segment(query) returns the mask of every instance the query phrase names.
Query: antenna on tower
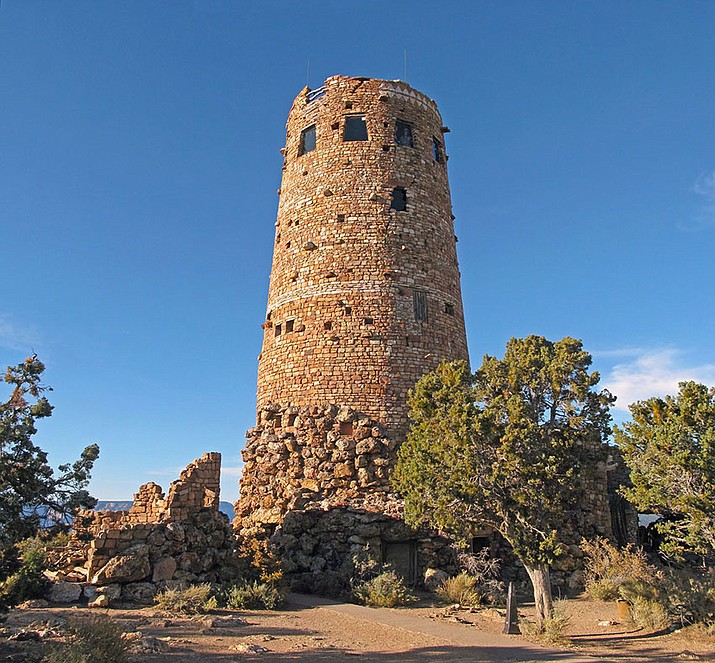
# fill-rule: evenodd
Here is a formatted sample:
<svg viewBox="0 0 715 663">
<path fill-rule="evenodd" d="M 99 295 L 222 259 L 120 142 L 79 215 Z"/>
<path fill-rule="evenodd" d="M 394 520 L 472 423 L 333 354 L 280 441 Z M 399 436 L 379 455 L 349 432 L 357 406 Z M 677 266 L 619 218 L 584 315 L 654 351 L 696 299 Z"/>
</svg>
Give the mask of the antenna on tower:
<svg viewBox="0 0 715 663">
<path fill-rule="evenodd" d="M 310 88 L 309 84 L 310 70 L 310 62 L 308 59 L 307 63 L 306 80 L 306 87 Z"/>
<path fill-rule="evenodd" d="M 404 76 L 403 81 L 407 83 L 407 51 L 405 48 L 403 52 L 404 58 L 403 57 L 404 63 Z"/>
</svg>

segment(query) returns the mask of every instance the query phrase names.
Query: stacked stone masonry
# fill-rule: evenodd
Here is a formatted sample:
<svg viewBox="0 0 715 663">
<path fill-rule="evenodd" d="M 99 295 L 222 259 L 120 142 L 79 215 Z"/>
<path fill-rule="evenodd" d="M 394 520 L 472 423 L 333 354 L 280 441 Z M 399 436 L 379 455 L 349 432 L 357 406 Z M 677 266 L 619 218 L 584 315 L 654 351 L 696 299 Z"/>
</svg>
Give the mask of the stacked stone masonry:
<svg viewBox="0 0 715 663">
<path fill-rule="evenodd" d="M 288 575 L 302 578 L 300 587 L 319 590 L 316 584 L 331 574 L 346 574 L 350 558 L 362 550 L 387 559 L 400 541 L 412 546 L 395 555 L 410 558 L 410 577 L 420 580 L 432 565 L 448 569 L 454 561 L 443 540 L 433 532 L 416 532 L 403 525 L 401 501 L 391 494 L 389 478 L 408 428 L 407 394 L 419 378 L 445 360 L 468 359 L 444 139 L 445 128 L 435 102 L 403 82 L 333 76 L 318 90 L 303 89 L 294 101 L 288 117 L 281 184 L 262 350 L 258 364 L 257 426 L 250 430 L 243 454 L 245 462 L 234 526 L 242 534 L 268 536 L 281 553 Z M 568 538 L 578 542 L 582 534 L 612 534 L 605 459 L 582 478 L 588 493 L 587 503 L 574 507 L 574 530 Z"/>
<path fill-rule="evenodd" d="M 268 301 L 258 379 L 258 408 L 274 402 L 286 406 L 321 406 L 330 403 L 352 407 L 385 426 L 392 437 L 404 435 L 407 425 L 406 393 L 421 376 L 435 368 L 442 359 L 467 359 L 467 351 L 444 142 L 442 121 L 434 101 L 402 82 L 335 76 L 316 94 L 306 88 L 297 97 L 289 114 Z M 364 117 L 367 140 L 345 140 L 346 120 Z M 397 121 L 410 125 L 412 146 L 396 143 Z M 307 152 L 301 149 L 304 131 L 313 126 L 316 146 Z M 394 189 L 405 191 L 406 210 L 392 210 Z M 416 315 L 416 301 L 424 302 L 424 310 Z"/>
<path fill-rule="evenodd" d="M 152 482 L 143 485 L 135 495 L 134 503 L 128 511 L 81 511 L 75 521 L 72 545 L 54 560 L 57 580 L 78 582 L 85 597 L 101 606 L 108 605 L 111 601 L 150 602 L 158 589 L 208 581 L 217 582 L 230 570 L 234 545 L 233 531 L 226 516 L 219 511 L 220 453 L 207 453 L 188 465 L 171 485 L 166 499 L 160 486 Z"/>
</svg>

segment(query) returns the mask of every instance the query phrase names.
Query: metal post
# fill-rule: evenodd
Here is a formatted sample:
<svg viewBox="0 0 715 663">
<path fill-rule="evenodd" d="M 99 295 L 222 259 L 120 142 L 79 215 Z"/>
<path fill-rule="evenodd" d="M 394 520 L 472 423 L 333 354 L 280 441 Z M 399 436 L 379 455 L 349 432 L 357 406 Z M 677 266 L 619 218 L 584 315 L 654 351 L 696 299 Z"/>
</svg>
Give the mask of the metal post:
<svg viewBox="0 0 715 663">
<path fill-rule="evenodd" d="M 513 584 L 510 580 L 508 588 L 507 603 L 505 621 L 504 627 L 502 632 L 505 634 L 520 634 L 521 632 L 518 623 L 518 619 L 517 606 L 514 597 Z"/>
</svg>

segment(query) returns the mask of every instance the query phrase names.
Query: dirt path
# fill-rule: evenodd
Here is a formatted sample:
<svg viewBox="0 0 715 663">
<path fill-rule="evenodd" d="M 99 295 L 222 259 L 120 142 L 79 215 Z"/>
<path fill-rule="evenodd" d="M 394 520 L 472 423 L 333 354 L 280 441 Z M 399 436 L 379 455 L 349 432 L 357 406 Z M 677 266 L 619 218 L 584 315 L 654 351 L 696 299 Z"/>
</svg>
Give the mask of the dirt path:
<svg viewBox="0 0 715 663">
<path fill-rule="evenodd" d="M 375 609 L 303 595 L 290 595 L 288 604 L 281 611 L 216 611 L 212 614 L 188 618 L 168 617 L 151 608 L 107 611 L 132 636 L 153 640 L 156 653 L 145 652 L 132 656 L 133 663 L 164 661 L 171 663 L 237 663 L 245 661 L 320 663 L 356 658 L 367 663 L 538 663 L 655 663 L 689 661 L 715 661 L 715 639 L 687 632 L 658 634 L 635 631 L 632 626 L 617 623 L 615 605 L 578 599 L 566 602 L 573 619 L 566 634 L 571 637 L 570 650 L 540 647 L 522 636 L 502 636 L 503 612 L 492 610 L 456 612 L 437 607 L 413 607 L 405 609 Z M 56 623 L 72 616 L 85 616 L 96 613 L 85 608 L 38 608 L 12 611 L 4 630 L 0 627 L 0 661 L 34 662 L 40 660 L 45 649 L 60 640 L 53 636 L 39 642 L 9 640 L 9 632 L 34 624 L 31 629 L 42 631 L 42 623 Z M 529 607 L 519 611 L 528 614 Z"/>
</svg>

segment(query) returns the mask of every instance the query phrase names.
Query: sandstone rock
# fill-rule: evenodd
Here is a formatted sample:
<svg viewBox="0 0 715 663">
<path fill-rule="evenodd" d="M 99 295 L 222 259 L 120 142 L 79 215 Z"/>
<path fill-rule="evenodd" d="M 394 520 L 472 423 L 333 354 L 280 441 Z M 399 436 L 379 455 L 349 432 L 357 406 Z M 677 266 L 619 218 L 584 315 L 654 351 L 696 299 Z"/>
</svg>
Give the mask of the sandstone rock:
<svg viewBox="0 0 715 663">
<path fill-rule="evenodd" d="M 140 580 L 148 576 L 150 570 L 150 566 L 148 554 L 149 550 L 147 545 L 143 544 L 139 544 L 126 549 L 123 554 L 117 556 L 109 560 L 94 576 L 91 581 L 93 584 L 102 585 L 117 582 L 130 582 Z"/>
</svg>

